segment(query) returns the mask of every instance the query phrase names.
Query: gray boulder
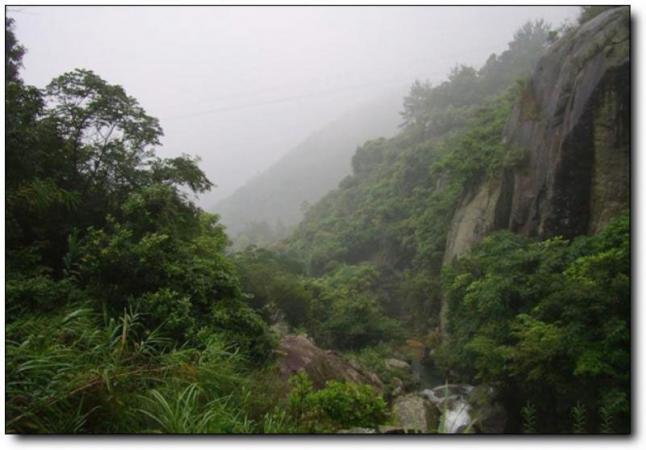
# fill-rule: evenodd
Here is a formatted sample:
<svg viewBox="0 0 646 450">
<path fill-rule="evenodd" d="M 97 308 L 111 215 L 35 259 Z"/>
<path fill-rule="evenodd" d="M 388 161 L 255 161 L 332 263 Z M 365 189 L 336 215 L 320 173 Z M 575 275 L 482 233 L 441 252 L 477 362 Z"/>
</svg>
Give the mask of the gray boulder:
<svg viewBox="0 0 646 450">
<path fill-rule="evenodd" d="M 409 432 L 413 432 L 426 433 L 436 431 L 439 418 L 439 412 L 433 404 L 424 398 L 416 394 L 408 394 L 397 398 L 393 403 L 392 412 L 394 425 L 394 429 L 400 429 Z"/>
</svg>

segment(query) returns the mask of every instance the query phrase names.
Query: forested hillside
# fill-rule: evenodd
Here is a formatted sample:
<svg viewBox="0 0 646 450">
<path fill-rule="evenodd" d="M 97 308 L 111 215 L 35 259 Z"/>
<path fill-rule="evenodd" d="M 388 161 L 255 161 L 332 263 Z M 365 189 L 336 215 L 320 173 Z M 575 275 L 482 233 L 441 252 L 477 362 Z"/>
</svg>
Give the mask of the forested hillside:
<svg viewBox="0 0 646 450">
<path fill-rule="evenodd" d="M 233 252 L 220 218 L 193 205 L 190 196 L 213 186 L 191 156 L 163 159 L 155 155 L 163 129 L 125 89 L 84 68 L 65 73 L 41 90 L 23 83 L 20 73 L 24 49 L 16 40 L 11 19 L 6 21 L 6 408 L 6 430 L 10 433 L 467 433 L 628 433 L 631 421 L 630 388 L 630 41 L 628 8 L 585 7 L 577 24 L 555 30 L 540 20 L 521 26 L 503 53 L 491 55 L 480 69 L 458 64 L 441 84 L 416 81 L 402 103 L 402 128 L 395 136 L 367 140 L 351 156 L 352 173 L 308 209 L 293 233 L 270 249 L 251 246 Z M 290 183 L 311 175 L 307 173 L 292 177 Z"/>
<path fill-rule="evenodd" d="M 350 161 L 358 145 L 371 138 L 392 135 L 401 121 L 398 113 L 401 100 L 401 92 L 393 92 L 367 103 L 344 115 L 312 135 L 284 156 L 268 169 L 255 177 L 234 193 L 214 206 L 213 210 L 222 216 L 222 221 L 237 248 L 242 249 L 251 244 L 267 245 L 287 237 L 288 233 L 302 218 L 305 210 L 338 184 L 341 179 L 351 172 Z"/>
<path fill-rule="evenodd" d="M 353 157 L 353 174 L 312 208 L 284 247 L 287 252 L 304 261 L 309 275 L 326 278 L 353 271 L 372 272 L 379 290 L 366 290 L 388 317 L 398 317 L 427 338 L 435 361 L 453 381 L 482 382 L 497 386 L 509 409 L 530 411 L 537 416 L 536 431 L 565 431 L 573 407 L 584 411 L 588 426 L 599 430 L 610 411 L 623 431 L 628 425 L 630 283 L 628 201 L 629 159 L 629 60 L 627 11 L 618 9 L 597 15 L 594 7 L 582 15 L 580 27 L 564 30 L 558 40 L 543 24 L 529 24 L 519 31 L 505 53 L 493 57 L 479 70 L 458 66 L 438 87 L 416 82 L 404 102 L 404 117 L 408 125 L 397 137 L 366 142 Z M 509 428 L 521 430 L 519 413 Z M 525 237 L 503 232 L 484 238 L 497 230 L 515 231 Z"/>
</svg>

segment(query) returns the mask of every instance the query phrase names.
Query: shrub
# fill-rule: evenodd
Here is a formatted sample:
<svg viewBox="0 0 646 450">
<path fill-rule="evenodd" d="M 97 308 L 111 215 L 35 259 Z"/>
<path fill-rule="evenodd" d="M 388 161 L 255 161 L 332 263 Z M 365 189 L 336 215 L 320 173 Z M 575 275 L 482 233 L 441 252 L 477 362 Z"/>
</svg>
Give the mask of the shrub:
<svg viewBox="0 0 646 450">
<path fill-rule="evenodd" d="M 328 381 L 324 389 L 313 391 L 312 383 L 305 373 L 301 372 L 289 379 L 292 389 L 289 398 L 290 410 L 300 424 L 302 432 L 333 432 L 342 428 L 359 427 L 375 428 L 387 420 L 387 406 L 381 395 L 368 385 L 336 381 Z"/>
</svg>

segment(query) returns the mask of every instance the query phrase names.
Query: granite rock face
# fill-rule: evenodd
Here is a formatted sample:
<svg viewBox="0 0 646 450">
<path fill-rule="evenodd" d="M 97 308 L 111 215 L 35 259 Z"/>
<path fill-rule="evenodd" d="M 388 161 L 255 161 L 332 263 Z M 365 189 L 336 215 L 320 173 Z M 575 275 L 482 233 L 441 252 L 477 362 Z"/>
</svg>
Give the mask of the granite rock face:
<svg viewBox="0 0 646 450">
<path fill-rule="evenodd" d="M 548 237 L 558 235 L 568 237 L 595 232 L 607 224 L 609 219 L 628 205 L 629 186 L 630 130 L 630 49 L 629 18 L 624 7 L 603 13 L 585 24 L 572 36 L 560 40 L 540 62 L 522 99 L 515 107 L 505 131 L 505 137 L 509 145 L 520 147 L 527 152 L 527 163 L 514 173 L 514 182 L 510 208 L 509 229 L 531 236 Z"/>
<path fill-rule="evenodd" d="M 599 15 L 553 44 L 540 61 L 514 107 L 503 134 L 503 143 L 524 155 L 523 161 L 516 167 L 486 181 L 465 196 L 455 213 L 448 236 L 444 261 L 449 262 L 465 253 L 492 231 L 506 229 L 529 236 L 544 238 L 560 235 L 569 238 L 582 234 L 592 234 L 601 230 L 612 217 L 629 206 L 630 146 L 630 33 L 628 8 L 614 8 Z"/>
</svg>

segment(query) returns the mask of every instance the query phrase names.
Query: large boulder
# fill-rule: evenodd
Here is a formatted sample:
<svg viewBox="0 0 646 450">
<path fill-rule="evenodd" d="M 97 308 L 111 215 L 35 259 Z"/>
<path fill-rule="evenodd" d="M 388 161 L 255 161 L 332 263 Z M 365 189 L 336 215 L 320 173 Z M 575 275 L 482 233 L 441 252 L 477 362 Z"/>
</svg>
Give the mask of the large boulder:
<svg viewBox="0 0 646 450">
<path fill-rule="evenodd" d="M 277 351 L 279 358 L 280 375 L 286 379 L 292 375 L 302 370 L 306 372 L 316 388 L 323 388 L 328 380 L 344 381 L 371 385 L 376 388 L 379 393 L 383 392 L 383 384 L 377 375 L 368 371 L 331 350 L 325 350 L 318 347 L 304 335 L 286 335 L 280 341 Z"/>
<path fill-rule="evenodd" d="M 432 403 L 417 394 L 408 394 L 399 397 L 394 400 L 392 408 L 392 413 L 394 425 L 391 430 L 382 430 L 382 432 L 393 432 L 396 430 L 401 430 L 405 432 L 422 433 L 434 432 L 437 428 L 439 417 L 439 412 Z"/>
</svg>

